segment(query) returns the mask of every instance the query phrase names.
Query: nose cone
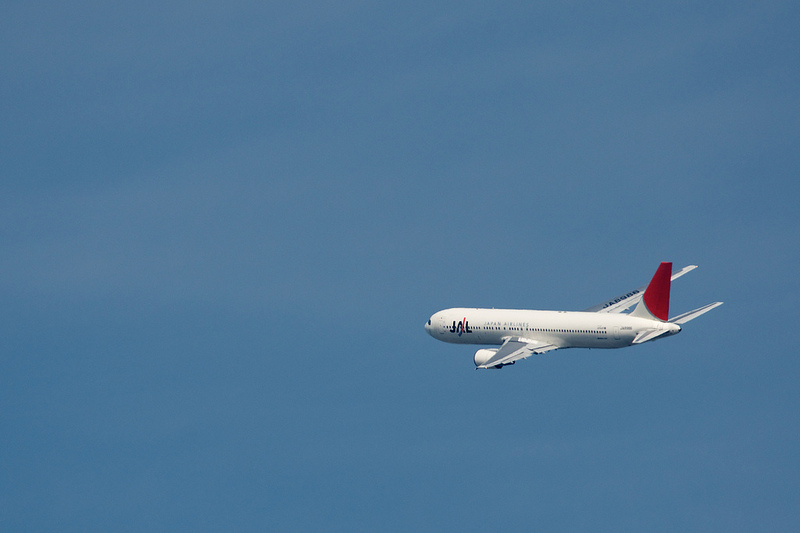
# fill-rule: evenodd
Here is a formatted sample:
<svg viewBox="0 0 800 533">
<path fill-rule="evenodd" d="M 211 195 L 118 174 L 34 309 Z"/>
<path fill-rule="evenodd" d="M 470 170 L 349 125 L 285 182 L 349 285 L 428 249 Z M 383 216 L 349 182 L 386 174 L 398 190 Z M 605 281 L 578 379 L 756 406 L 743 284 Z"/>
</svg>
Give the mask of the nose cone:
<svg viewBox="0 0 800 533">
<path fill-rule="evenodd" d="M 424 327 L 426 331 L 429 335 L 433 336 L 433 331 L 432 320 L 432 316 L 427 322 Z"/>
</svg>

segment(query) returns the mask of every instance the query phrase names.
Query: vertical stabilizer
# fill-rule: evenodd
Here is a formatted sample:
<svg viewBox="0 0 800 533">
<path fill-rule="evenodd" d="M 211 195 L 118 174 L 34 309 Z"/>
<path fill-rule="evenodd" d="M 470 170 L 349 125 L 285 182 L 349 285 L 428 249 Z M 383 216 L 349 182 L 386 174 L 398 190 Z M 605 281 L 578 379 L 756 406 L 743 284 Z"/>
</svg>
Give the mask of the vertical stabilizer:
<svg viewBox="0 0 800 533">
<path fill-rule="evenodd" d="M 642 299 L 631 313 L 631 316 L 667 321 L 669 314 L 669 307 L 670 289 L 672 266 L 672 262 L 662 262 L 653 277 L 646 289 Z"/>
</svg>

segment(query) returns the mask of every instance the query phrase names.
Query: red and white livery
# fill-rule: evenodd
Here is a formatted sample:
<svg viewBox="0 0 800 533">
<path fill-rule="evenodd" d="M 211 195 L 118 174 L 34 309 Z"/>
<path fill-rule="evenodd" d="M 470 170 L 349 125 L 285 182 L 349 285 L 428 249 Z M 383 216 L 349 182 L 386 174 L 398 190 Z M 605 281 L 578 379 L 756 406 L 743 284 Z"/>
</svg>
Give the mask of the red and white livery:
<svg viewBox="0 0 800 533">
<path fill-rule="evenodd" d="M 463 344 L 494 345 L 500 348 L 482 348 L 475 353 L 474 361 L 477 368 L 500 368 L 532 355 L 565 348 L 621 348 L 662 338 L 679 333 L 683 324 L 719 306 L 724 302 L 715 302 L 668 319 L 671 281 L 696 268 L 691 264 L 672 275 L 672 262 L 662 262 L 648 285 L 579 312 L 499 309 L 461 308 L 446 309 L 433 314 L 425 326 L 426 331 L 434 338 L 445 342 Z M 633 306 L 631 313 L 622 313 Z"/>
</svg>

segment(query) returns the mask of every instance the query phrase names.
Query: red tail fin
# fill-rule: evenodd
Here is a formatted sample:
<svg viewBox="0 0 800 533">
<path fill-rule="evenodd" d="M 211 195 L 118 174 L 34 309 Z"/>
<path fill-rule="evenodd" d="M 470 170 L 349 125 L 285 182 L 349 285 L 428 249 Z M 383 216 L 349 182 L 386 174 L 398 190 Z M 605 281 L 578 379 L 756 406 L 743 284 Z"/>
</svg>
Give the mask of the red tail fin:
<svg viewBox="0 0 800 533">
<path fill-rule="evenodd" d="M 668 321 L 672 262 L 662 262 L 653 277 L 644 293 L 643 298 L 644 303 L 650 313 L 655 317 L 664 321 Z"/>
</svg>

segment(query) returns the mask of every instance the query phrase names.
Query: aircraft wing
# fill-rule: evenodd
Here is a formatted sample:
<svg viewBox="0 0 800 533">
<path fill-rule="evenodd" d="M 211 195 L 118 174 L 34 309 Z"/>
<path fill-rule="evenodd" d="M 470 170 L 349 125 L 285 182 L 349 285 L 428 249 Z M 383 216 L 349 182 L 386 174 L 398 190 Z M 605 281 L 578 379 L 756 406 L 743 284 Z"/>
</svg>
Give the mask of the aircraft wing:
<svg viewBox="0 0 800 533">
<path fill-rule="evenodd" d="M 638 303 L 642 298 L 647 285 L 645 285 L 617 297 L 588 308 L 583 311 L 587 312 L 614 313 L 620 313 L 628 309 Z M 698 267 L 696 265 L 690 265 L 685 267 L 671 276 L 671 282 Z"/>
<path fill-rule="evenodd" d="M 486 362 L 476 368 L 490 368 L 510 364 L 521 359 L 526 358 L 535 353 L 542 353 L 553 350 L 558 349 L 558 346 L 548 343 L 520 337 L 508 337 L 498 351 Z"/>
</svg>

